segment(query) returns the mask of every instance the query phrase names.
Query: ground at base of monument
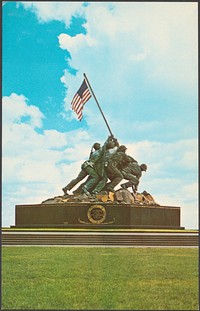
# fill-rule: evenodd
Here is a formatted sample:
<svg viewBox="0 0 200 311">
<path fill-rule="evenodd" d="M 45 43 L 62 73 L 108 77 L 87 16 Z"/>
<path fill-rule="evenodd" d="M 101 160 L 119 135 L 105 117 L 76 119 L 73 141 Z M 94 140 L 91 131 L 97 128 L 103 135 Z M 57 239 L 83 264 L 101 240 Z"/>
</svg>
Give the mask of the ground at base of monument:
<svg viewBox="0 0 200 311">
<path fill-rule="evenodd" d="M 2 290 L 2 309 L 13 310 L 83 310 L 189 310 L 198 310 L 198 250 L 191 248 L 141 248 L 79 248 L 59 247 L 55 248 L 47 247 L 2 247 L 2 276 L 4 283 Z"/>
</svg>

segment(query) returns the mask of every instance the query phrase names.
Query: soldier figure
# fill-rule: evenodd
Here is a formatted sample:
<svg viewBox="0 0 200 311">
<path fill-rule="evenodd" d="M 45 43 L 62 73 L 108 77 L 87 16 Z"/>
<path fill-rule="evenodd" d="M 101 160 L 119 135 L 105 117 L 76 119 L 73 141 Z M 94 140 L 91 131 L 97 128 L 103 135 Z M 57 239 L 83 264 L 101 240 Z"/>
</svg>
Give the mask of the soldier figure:
<svg viewBox="0 0 200 311">
<path fill-rule="evenodd" d="M 92 194 L 98 194 L 105 186 L 108 179 L 106 168 L 108 164 L 108 160 L 117 152 L 119 145 L 117 139 L 113 138 L 113 140 L 108 142 L 105 146 L 104 153 L 102 157 L 96 164 L 97 171 L 101 177 L 100 181 L 98 183 L 95 188 L 92 192 Z"/>
<path fill-rule="evenodd" d="M 113 156 L 112 155 L 108 161 L 106 170 L 108 177 L 111 181 L 105 187 L 107 191 L 111 191 L 113 192 L 115 187 L 118 185 L 123 178 L 123 175 L 121 171 L 120 172 L 120 167 L 123 164 L 130 162 L 130 160 L 128 156 L 125 153 L 127 149 L 124 145 L 120 145 L 122 146 L 119 146 L 117 151 Z"/>
<path fill-rule="evenodd" d="M 147 165 L 146 164 L 142 164 L 140 165 L 136 162 L 134 161 L 132 161 L 122 168 L 122 170 L 123 178 L 129 181 L 121 185 L 122 189 L 126 189 L 129 187 L 134 187 L 133 191 L 136 192 L 138 188 L 139 180 L 142 175 L 142 171 L 145 171 L 145 173 L 147 169 Z"/>
<path fill-rule="evenodd" d="M 90 194 L 88 190 L 89 189 L 91 188 L 98 182 L 99 178 L 99 177 L 95 169 L 95 161 L 97 158 L 99 154 L 98 155 L 98 150 L 100 150 L 101 146 L 99 143 L 95 143 L 92 147 L 96 150 L 94 152 L 90 154 L 90 158 L 82 164 L 80 173 L 78 174 L 77 178 L 74 179 L 67 185 L 62 189 L 66 196 L 67 195 L 68 195 L 67 191 L 70 190 L 78 183 L 82 180 L 88 175 L 89 175 L 90 179 L 86 182 L 82 188 L 83 192 L 88 195 Z"/>
<path fill-rule="evenodd" d="M 67 191 L 70 190 L 77 184 L 87 176 L 88 176 L 87 180 L 78 187 L 73 193 L 75 194 L 79 194 L 82 192 L 88 195 L 93 194 L 97 194 L 103 190 L 110 191 L 114 192 L 114 188 L 124 179 L 129 181 L 120 185 L 123 189 L 127 189 L 128 187 L 132 187 L 133 191 L 137 191 L 139 180 L 142 174 L 142 172 L 147 170 L 146 164 L 139 165 L 135 159 L 125 153 L 127 149 L 124 145 L 119 146 L 118 140 L 111 136 L 110 135 L 102 147 L 99 143 L 95 143 L 92 147 L 89 159 L 82 164 L 80 174 L 61 190 L 67 195 L 68 195 Z M 108 178 L 111 180 L 107 183 Z"/>
</svg>

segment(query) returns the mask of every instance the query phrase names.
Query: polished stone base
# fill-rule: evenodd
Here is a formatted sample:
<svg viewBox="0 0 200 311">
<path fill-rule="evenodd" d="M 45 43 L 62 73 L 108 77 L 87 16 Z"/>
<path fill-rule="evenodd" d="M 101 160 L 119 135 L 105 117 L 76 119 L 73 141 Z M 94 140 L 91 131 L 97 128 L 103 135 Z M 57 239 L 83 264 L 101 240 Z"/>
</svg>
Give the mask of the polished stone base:
<svg viewBox="0 0 200 311">
<path fill-rule="evenodd" d="M 176 229 L 185 229 L 180 226 L 180 207 L 169 206 L 145 205 L 124 204 L 104 203 L 68 203 L 48 204 L 16 205 L 15 220 L 15 228 L 93 228 L 97 228 L 101 229 L 110 228 L 120 228 L 118 229 L 129 228 Z"/>
</svg>

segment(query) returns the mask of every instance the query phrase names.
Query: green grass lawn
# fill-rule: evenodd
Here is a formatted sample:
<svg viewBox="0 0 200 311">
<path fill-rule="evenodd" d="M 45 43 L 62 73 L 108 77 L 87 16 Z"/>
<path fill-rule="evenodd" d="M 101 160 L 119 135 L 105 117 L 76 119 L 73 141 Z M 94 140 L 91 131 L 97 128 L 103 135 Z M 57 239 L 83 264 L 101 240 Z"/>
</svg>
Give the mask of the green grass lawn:
<svg viewBox="0 0 200 311">
<path fill-rule="evenodd" d="M 92 310 L 198 310 L 198 248 L 109 248 L 65 247 L 2 247 L 2 309 L 17 309 L 21 310 L 25 309 L 63 310 L 81 309 Z"/>
</svg>

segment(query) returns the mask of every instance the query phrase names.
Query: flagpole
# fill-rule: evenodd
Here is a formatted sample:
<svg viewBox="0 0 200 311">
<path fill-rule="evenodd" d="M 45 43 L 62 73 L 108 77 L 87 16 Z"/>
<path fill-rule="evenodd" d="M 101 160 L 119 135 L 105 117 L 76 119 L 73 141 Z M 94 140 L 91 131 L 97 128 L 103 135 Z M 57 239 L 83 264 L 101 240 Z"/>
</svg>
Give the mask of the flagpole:
<svg viewBox="0 0 200 311">
<path fill-rule="evenodd" d="M 103 112 L 94 93 L 90 84 L 85 73 L 83 73 L 85 79 L 89 87 L 94 98 L 101 113 L 107 126 L 110 133 L 113 138 L 115 136 L 113 135 L 106 119 L 104 114 L 103 113 Z"/>
</svg>

